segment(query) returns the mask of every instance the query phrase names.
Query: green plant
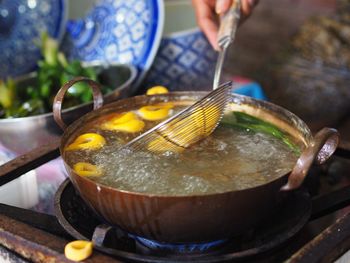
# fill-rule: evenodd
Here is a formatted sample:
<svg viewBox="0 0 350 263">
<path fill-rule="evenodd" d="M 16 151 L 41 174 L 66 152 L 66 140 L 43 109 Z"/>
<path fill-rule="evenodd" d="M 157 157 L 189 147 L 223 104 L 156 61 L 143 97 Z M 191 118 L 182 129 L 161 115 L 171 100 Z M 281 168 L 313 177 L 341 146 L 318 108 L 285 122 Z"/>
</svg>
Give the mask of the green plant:
<svg viewBox="0 0 350 263">
<path fill-rule="evenodd" d="M 35 115 L 51 111 L 54 97 L 62 85 L 73 78 L 79 76 L 84 76 L 96 81 L 97 79 L 97 74 L 93 68 L 83 67 L 80 61 L 75 60 L 70 62 L 66 59 L 63 53 L 59 52 L 57 41 L 49 37 L 47 33 L 43 33 L 41 37 L 41 46 L 42 60 L 38 61 L 37 77 L 34 85 L 19 88 L 11 78 L 6 81 L 0 81 L 0 117 L 5 118 L 14 117 L 22 117 Z M 77 83 L 67 91 L 64 107 L 65 108 L 87 102 L 92 99 L 92 94 L 86 83 Z M 107 87 L 104 87 L 103 94 L 111 90 Z"/>
</svg>

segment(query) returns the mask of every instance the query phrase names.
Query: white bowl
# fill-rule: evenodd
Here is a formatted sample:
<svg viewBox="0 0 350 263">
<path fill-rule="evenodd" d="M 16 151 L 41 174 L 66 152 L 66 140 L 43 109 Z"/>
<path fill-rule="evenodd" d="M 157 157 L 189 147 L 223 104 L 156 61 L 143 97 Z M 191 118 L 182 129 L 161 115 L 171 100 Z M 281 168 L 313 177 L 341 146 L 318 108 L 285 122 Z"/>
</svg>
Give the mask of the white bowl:
<svg viewBox="0 0 350 263">
<path fill-rule="evenodd" d="M 165 2 L 165 20 L 163 36 L 154 62 L 146 78 L 145 84 L 147 88 L 154 85 L 163 85 L 172 90 L 206 90 L 211 89 L 217 55 L 205 36 L 197 26 L 195 18 L 194 10 L 189 0 L 174 0 Z"/>
<path fill-rule="evenodd" d="M 34 207 L 38 203 L 39 199 L 38 187 L 36 173 L 33 169 L 20 177 L 0 187 L 0 203 L 27 209 Z M 16 156 L 6 149 L 0 148 L 0 165 L 14 158 Z"/>
</svg>

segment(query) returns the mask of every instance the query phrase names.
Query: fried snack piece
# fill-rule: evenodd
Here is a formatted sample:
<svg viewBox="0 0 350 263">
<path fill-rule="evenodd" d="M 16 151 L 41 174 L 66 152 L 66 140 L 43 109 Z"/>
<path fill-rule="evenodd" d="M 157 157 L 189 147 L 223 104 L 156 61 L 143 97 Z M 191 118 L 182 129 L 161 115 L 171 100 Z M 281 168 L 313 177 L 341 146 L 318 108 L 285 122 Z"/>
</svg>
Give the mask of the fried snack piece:
<svg viewBox="0 0 350 263">
<path fill-rule="evenodd" d="M 128 113 L 117 114 L 116 116 L 101 124 L 101 129 L 113 131 L 118 131 L 130 133 L 133 133 L 142 131 L 145 126 L 145 123 L 141 120 L 139 120 L 136 114 L 132 112 L 126 112 Z"/>
<path fill-rule="evenodd" d="M 167 88 L 163 86 L 155 86 L 147 90 L 146 95 L 164 94 L 165 94 L 169 92 Z"/>
<path fill-rule="evenodd" d="M 96 150 L 102 148 L 106 143 L 106 139 L 105 141 L 104 137 L 99 134 L 95 133 L 87 133 L 81 135 L 76 138 L 74 142 L 69 145 L 65 148 L 66 151 L 77 150 Z"/>
<path fill-rule="evenodd" d="M 151 105 L 141 107 L 138 111 L 139 115 L 144 119 L 150 121 L 156 121 L 164 119 L 168 117 L 170 113 L 170 110 L 175 106 L 171 103 L 165 103 L 161 104 Z"/>
<path fill-rule="evenodd" d="M 217 122 L 220 116 L 220 109 L 213 105 L 211 105 L 189 113 L 190 114 L 188 118 L 184 118 L 174 119 L 171 122 L 164 124 L 157 134 L 159 135 L 147 145 L 148 150 L 155 152 L 166 152 L 164 151 L 180 152 L 194 143 L 210 135 L 217 125 Z"/>
<path fill-rule="evenodd" d="M 101 169 L 95 165 L 90 163 L 84 162 L 79 162 L 75 164 L 74 163 L 73 170 L 80 176 L 101 176 L 103 173 Z"/>
<path fill-rule="evenodd" d="M 181 146 L 169 141 L 164 137 L 159 136 L 159 137 L 154 140 L 153 140 L 147 145 L 147 149 L 150 151 L 158 153 L 161 153 L 169 151 L 170 152 L 174 152 L 178 153 L 182 152 L 185 148 Z"/>
<path fill-rule="evenodd" d="M 65 246 L 64 252 L 67 259 L 75 261 L 81 261 L 87 259 L 92 254 L 93 250 L 93 243 L 89 241 L 81 240 L 77 240 L 69 243 Z"/>
</svg>

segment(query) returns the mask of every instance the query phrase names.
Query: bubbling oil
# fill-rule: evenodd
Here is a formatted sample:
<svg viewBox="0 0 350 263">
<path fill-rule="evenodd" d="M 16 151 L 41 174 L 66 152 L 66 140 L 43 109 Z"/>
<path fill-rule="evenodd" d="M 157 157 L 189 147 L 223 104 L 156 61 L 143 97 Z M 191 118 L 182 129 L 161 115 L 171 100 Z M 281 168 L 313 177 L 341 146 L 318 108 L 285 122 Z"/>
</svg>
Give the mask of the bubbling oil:
<svg viewBox="0 0 350 263">
<path fill-rule="evenodd" d="M 78 162 L 86 162 L 94 164 L 103 171 L 103 176 L 89 178 L 97 183 L 121 190 L 142 193 L 171 196 L 194 195 L 204 195 L 245 189 L 255 187 L 272 181 L 291 171 L 298 157 L 283 141 L 269 134 L 230 127 L 226 125 L 219 125 L 212 135 L 180 153 L 169 152 L 157 153 L 142 151 L 133 151 L 129 149 L 117 150 L 124 144 L 140 134 L 125 134 L 101 130 L 95 123 L 88 128 L 88 132 L 96 132 L 104 136 L 107 142 L 105 146 L 96 151 L 70 151 L 65 153 L 65 159 L 71 167 Z M 154 126 L 158 122 L 146 122 L 146 129 Z"/>
</svg>

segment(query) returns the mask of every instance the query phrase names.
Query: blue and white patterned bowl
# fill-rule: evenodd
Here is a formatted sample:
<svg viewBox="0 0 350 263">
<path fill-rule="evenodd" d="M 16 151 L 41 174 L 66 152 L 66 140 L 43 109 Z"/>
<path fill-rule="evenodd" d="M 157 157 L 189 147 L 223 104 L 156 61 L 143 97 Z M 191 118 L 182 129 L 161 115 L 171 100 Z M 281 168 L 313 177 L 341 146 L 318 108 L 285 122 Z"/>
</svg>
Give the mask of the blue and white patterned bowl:
<svg viewBox="0 0 350 263">
<path fill-rule="evenodd" d="M 101 61 L 107 64 L 112 62 L 132 64 L 138 68 L 139 71 L 137 83 L 141 82 L 145 74 L 151 66 L 160 42 L 163 28 L 163 21 L 164 9 L 162 0 L 97 0 L 94 6 L 85 18 L 72 20 L 68 23 L 66 35 L 63 44 L 63 48 L 68 57 L 85 61 Z"/>
<path fill-rule="evenodd" d="M 217 54 L 213 49 L 205 36 L 196 26 L 195 16 L 193 8 L 190 1 L 179 0 L 165 1 L 165 17 L 164 34 L 154 62 L 146 78 L 144 85 L 147 88 L 156 85 L 161 85 L 165 86 L 172 91 L 191 90 L 207 90 L 211 89 L 213 80 Z"/>
<path fill-rule="evenodd" d="M 41 32 L 45 31 L 54 38 L 60 39 L 64 31 L 65 27 L 66 7 L 65 0 L 1 0 L 0 4 L 0 63 L 1 67 L 0 72 L 0 78 L 5 78 L 11 76 L 18 76 L 32 71 L 35 69 L 37 62 L 41 57 L 40 49 L 39 45 Z"/>
</svg>

